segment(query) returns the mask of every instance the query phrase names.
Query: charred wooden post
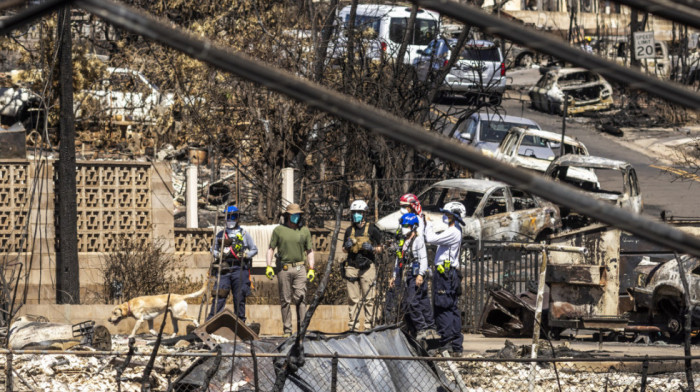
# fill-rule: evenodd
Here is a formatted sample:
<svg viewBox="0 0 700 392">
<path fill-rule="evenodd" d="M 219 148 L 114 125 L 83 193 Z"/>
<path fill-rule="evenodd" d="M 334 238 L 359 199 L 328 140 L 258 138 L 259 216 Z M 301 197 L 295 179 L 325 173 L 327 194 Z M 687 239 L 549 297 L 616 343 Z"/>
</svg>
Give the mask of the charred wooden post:
<svg viewBox="0 0 700 392">
<path fill-rule="evenodd" d="M 77 220 L 75 135 L 73 104 L 73 75 L 72 62 L 71 13 L 70 6 L 65 6 L 59 13 L 57 30 L 59 50 L 60 117 L 59 124 L 60 145 L 59 150 L 57 195 L 58 221 L 60 229 L 57 233 L 59 240 L 59 251 L 56 262 L 56 301 L 60 304 L 75 304 L 80 303 L 80 287 L 77 245 Z"/>
</svg>

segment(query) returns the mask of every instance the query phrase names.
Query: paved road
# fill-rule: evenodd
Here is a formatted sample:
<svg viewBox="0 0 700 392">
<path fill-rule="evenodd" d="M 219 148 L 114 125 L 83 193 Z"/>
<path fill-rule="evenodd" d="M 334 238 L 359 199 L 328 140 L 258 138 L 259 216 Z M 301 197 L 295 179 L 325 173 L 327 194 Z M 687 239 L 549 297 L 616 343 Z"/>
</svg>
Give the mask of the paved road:
<svg viewBox="0 0 700 392">
<path fill-rule="evenodd" d="M 670 170 L 681 174 L 685 168 L 669 168 L 657 159 L 643 154 L 636 150 L 629 147 L 629 142 L 601 132 L 595 129 L 592 122 L 580 118 L 567 121 L 567 135 L 576 137 L 586 145 L 590 154 L 629 162 L 636 168 L 644 201 L 644 214 L 654 217 L 658 217 L 661 211 L 665 210 L 673 216 L 690 217 L 700 216 L 700 177 L 694 176 L 693 180 L 680 180 L 677 175 L 671 175 Z M 516 97 L 504 100 L 501 111 L 505 114 L 526 117 L 536 121 L 543 129 L 557 132 L 561 132 L 562 118 L 533 110 L 529 107 L 529 103 Z M 463 112 L 466 108 L 464 100 L 456 99 L 442 102 L 436 106 L 437 110 L 453 113 Z M 606 179 L 601 176 L 601 180 Z"/>
</svg>

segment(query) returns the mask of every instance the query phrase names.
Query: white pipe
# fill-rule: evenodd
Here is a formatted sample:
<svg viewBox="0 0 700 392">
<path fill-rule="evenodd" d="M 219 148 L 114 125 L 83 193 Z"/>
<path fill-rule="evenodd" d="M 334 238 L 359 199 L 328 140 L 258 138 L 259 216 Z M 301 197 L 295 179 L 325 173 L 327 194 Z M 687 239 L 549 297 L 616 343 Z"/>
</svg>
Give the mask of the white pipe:
<svg viewBox="0 0 700 392">
<path fill-rule="evenodd" d="M 294 168 L 284 168 L 281 170 L 282 184 L 281 194 L 282 200 L 282 206 L 283 210 L 289 204 L 294 203 Z"/>
<path fill-rule="evenodd" d="M 197 187 L 198 183 L 198 166 L 190 164 L 187 168 L 186 173 L 186 224 L 187 228 L 198 228 L 198 191 Z"/>
</svg>

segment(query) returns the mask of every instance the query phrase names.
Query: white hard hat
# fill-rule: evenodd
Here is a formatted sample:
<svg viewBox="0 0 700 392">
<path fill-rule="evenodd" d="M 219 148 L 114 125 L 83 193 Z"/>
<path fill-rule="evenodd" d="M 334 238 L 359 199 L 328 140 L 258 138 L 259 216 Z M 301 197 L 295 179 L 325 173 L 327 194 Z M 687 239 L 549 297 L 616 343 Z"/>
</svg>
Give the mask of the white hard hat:
<svg viewBox="0 0 700 392">
<path fill-rule="evenodd" d="M 361 200 L 354 200 L 350 206 L 350 211 L 363 211 L 363 212 L 367 211 L 368 207 L 367 203 L 365 201 Z"/>
<path fill-rule="evenodd" d="M 449 213 L 453 215 L 459 222 L 463 224 L 463 221 L 466 217 L 466 209 L 462 203 L 458 202 L 448 202 L 440 211 L 444 213 Z"/>
</svg>

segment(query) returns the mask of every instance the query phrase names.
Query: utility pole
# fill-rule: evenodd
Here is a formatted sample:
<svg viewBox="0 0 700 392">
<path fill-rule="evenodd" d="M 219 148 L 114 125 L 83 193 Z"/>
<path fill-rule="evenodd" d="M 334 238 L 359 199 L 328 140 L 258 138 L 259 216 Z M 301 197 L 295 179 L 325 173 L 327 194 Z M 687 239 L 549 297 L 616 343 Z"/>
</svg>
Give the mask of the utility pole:
<svg viewBox="0 0 700 392">
<path fill-rule="evenodd" d="M 56 300 L 58 304 L 75 304 L 80 303 L 80 291 L 79 268 L 77 245 L 76 165 L 74 117 L 73 110 L 73 68 L 72 64 L 71 11 L 69 6 L 65 6 L 58 12 L 57 37 L 56 41 L 59 46 L 59 72 L 60 106 L 59 135 L 60 141 L 57 169 L 58 178 L 56 191 L 58 202 L 58 221 L 56 225 L 56 232 L 59 243 L 56 270 Z"/>
</svg>

